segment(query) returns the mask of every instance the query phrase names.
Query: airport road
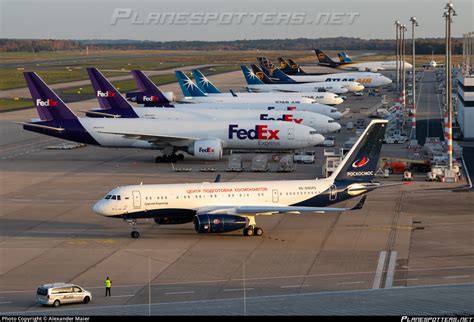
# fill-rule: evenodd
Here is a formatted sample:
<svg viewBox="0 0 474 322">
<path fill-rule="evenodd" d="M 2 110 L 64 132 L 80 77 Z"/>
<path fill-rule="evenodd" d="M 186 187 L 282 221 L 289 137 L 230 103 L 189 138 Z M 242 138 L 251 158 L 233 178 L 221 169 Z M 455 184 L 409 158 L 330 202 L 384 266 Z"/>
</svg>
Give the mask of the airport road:
<svg viewBox="0 0 474 322">
<path fill-rule="evenodd" d="M 36 112 L 31 109 L 0 114 L 0 172 L 2 182 L 0 196 L 0 312 L 50 310 L 34 304 L 35 289 L 40 284 L 60 281 L 77 283 L 92 291 L 94 298 L 82 314 L 99 310 L 111 315 L 119 305 L 148 305 L 150 296 L 154 305 L 172 302 L 183 304 L 187 301 L 211 301 L 209 306 L 224 305 L 226 299 L 242 298 L 244 286 L 247 297 L 281 296 L 289 304 L 273 306 L 276 313 L 293 312 L 288 308 L 302 299 L 294 294 L 348 291 L 409 286 L 474 283 L 474 261 L 472 231 L 472 201 L 463 194 L 438 189 L 454 185 L 423 182 L 377 190 L 369 194 L 365 207 L 357 212 L 333 214 L 263 216 L 257 219 L 266 234 L 261 237 L 244 238 L 240 231 L 218 235 L 197 235 L 191 225 L 158 226 L 151 221 L 143 221 L 138 227 L 143 237 L 136 240 L 129 238 L 130 228 L 124 221 L 106 218 L 93 214 L 91 206 L 114 186 L 138 183 L 164 183 L 212 181 L 217 173 L 198 172 L 202 165 L 190 158 L 179 165 L 194 168 L 192 173 L 173 173 L 169 165 L 152 163 L 156 152 L 130 149 L 103 149 L 89 146 L 70 150 L 52 150 L 43 148 L 61 141 L 25 131 L 9 121 L 36 117 Z M 318 159 L 315 165 L 298 165 L 294 173 L 224 173 L 225 161 L 209 162 L 207 166 L 217 167 L 224 181 L 303 179 L 313 178 L 321 174 L 322 148 L 316 148 Z M 375 98 L 361 100 L 350 97 L 345 105 L 354 109 L 348 116 L 354 119 L 362 116 L 358 110 Z M 103 281 L 107 275 L 113 280 L 112 298 L 103 297 Z M 336 143 L 340 146 L 352 133 L 344 129 L 337 136 Z M 395 147 L 385 144 L 382 154 L 393 154 Z M 87 109 L 89 102 L 74 103 L 74 109 Z M 417 303 L 435 309 L 438 301 Z M 357 200 L 351 200 L 337 206 L 353 206 Z M 459 310 L 473 306 L 460 301 Z M 341 298 L 338 307 L 345 307 L 347 298 Z M 246 168 L 252 155 L 247 155 Z M 65 305 L 58 310 L 71 309 Z M 361 294 L 357 299 L 365 301 Z"/>
<path fill-rule="evenodd" d="M 416 115 L 417 119 L 416 126 L 417 133 L 417 138 L 420 145 L 424 145 L 426 137 L 438 137 L 442 140 L 444 140 L 442 120 L 441 104 L 440 97 L 437 93 L 437 89 L 434 71 L 428 70 L 423 72 L 422 80 L 418 84 L 420 91 L 418 102 Z"/>
</svg>

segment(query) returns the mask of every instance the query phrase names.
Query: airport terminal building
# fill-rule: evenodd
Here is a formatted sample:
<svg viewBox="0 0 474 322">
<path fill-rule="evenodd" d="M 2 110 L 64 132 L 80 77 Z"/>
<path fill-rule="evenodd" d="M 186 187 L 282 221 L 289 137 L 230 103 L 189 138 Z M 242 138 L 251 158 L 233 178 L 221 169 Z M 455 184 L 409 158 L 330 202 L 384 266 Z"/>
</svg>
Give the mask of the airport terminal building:
<svg viewBox="0 0 474 322">
<path fill-rule="evenodd" d="M 458 112 L 457 119 L 461 129 L 464 139 L 470 140 L 474 140 L 474 75 L 464 75 L 461 73 L 459 73 L 457 81 L 458 89 L 458 106 L 457 104 Z"/>
</svg>

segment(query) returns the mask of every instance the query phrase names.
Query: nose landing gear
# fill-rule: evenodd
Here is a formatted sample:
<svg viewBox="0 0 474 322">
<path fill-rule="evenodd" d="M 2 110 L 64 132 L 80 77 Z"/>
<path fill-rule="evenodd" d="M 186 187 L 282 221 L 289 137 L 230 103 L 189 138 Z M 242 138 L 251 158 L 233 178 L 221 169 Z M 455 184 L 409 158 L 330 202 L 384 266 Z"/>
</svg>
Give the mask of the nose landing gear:
<svg viewBox="0 0 474 322">
<path fill-rule="evenodd" d="M 136 225 L 137 221 L 135 220 L 127 220 L 127 221 L 132 227 L 131 237 L 135 239 L 139 238 L 140 234 L 136 229 Z"/>
</svg>

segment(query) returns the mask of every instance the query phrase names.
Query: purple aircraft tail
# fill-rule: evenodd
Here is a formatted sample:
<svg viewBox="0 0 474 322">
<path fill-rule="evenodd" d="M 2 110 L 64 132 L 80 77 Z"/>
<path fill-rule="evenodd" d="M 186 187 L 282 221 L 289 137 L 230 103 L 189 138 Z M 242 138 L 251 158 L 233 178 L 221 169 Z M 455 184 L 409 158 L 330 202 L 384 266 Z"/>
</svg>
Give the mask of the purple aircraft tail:
<svg viewBox="0 0 474 322">
<path fill-rule="evenodd" d="M 39 116 L 42 121 L 63 120 L 73 120 L 78 118 L 61 99 L 54 93 L 36 73 L 32 72 L 25 72 L 24 76 L 31 94 L 35 106 L 36 106 Z"/>
<path fill-rule="evenodd" d="M 96 140 L 92 137 L 82 125 L 80 121 L 77 117 L 70 109 L 46 84 L 36 73 L 30 72 L 25 72 L 24 76 L 32 97 L 34 104 L 36 107 L 41 121 L 29 122 L 18 122 L 24 126 L 22 127 L 26 130 L 51 136 L 67 140 L 88 144 L 98 144 Z"/>
<path fill-rule="evenodd" d="M 100 116 L 102 117 L 106 115 L 123 117 L 126 118 L 138 118 L 138 115 L 134 111 L 131 105 L 103 75 L 100 71 L 95 68 L 86 68 L 89 75 L 95 95 L 99 102 L 101 110 L 94 110 L 90 113 L 86 113 L 87 116 L 95 117 Z"/>
<path fill-rule="evenodd" d="M 174 107 L 171 103 L 165 96 L 155 83 L 153 83 L 149 77 L 139 70 L 132 70 L 131 72 L 139 90 L 140 91 L 126 93 L 126 98 L 131 101 L 139 104 L 143 104 L 147 107 Z"/>
</svg>

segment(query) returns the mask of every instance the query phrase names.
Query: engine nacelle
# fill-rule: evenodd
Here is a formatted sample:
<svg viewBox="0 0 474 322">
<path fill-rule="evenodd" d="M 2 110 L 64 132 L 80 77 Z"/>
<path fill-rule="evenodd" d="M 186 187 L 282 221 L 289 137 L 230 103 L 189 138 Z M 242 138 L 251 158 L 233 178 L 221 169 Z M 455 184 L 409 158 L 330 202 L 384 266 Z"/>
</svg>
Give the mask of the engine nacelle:
<svg viewBox="0 0 474 322">
<path fill-rule="evenodd" d="M 223 153 L 223 148 L 221 140 L 211 139 L 206 139 L 204 140 L 195 141 L 193 145 L 190 147 L 188 152 L 192 155 L 204 160 L 218 160 L 222 159 Z"/>
<path fill-rule="evenodd" d="M 374 72 L 374 73 L 378 71 L 378 69 L 376 68 L 370 68 L 368 69 L 370 72 Z"/>
<path fill-rule="evenodd" d="M 361 67 L 357 69 L 359 70 L 357 71 L 361 72 L 365 72 L 367 69 L 365 67 Z"/>
<path fill-rule="evenodd" d="M 233 215 L 209 214 L 201 214 L 195 216 L 194 221 L 194 227 L 197 233 L 221 233 L 233 231 L 243 229 L 247 226 L 247 218 L 239 216 Z"/>
</svg>

